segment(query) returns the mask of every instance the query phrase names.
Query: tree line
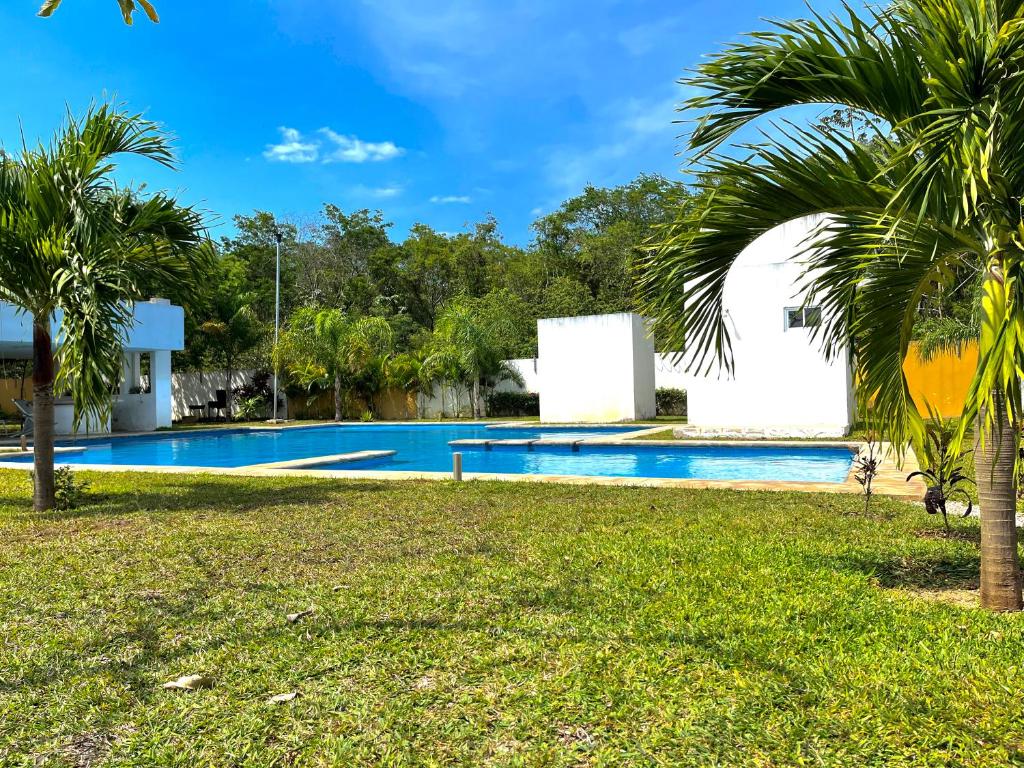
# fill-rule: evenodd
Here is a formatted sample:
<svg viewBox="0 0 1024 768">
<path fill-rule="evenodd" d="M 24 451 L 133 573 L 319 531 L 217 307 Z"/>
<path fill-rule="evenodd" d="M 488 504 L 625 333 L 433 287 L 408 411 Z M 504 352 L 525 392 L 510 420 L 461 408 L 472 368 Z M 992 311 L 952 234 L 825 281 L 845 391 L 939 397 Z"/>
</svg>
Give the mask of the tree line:
<svg viewBox="0 0 1024 768">
<path fill-rule="evenodd" d="M 443 232 L 423 223 L 416 223 L 402 241 L 394 237 L 393 225 L 379 209 L 347 211 L 328 203 L 313 221 L 283 223 L 264 210 L 235 218 L 235 233 L 220 240 L 212 270 L 201 291 L 169 296 L 187 308 L 186 349 L 174 357 L 175 370 L 271 369 L 276 358 L 290 383 L 314 391 L 334 389 L 336 417 L 343 415 L 345 394 L 360 394 L 364 402 L 386 385 L 420 390 L 437 381 L 457 398 L 461 387 L 474 391 L 471 405 L 478 410 L 482 387 L 510 374 L 500 363 L 505 359 L 536 356 L 536 322 L 539 318 L 631 311 L 635 308 L 632 269 L 644 246 L 690 197 L 686 186 L 657 175 L 641 175 L 630 183 L 608 189 L 590 186 L 532 224 L 532 242 L 524 247 L 505 242 L 496 219 L 488 216 L 457 235 Z M 273 350 L 277 233 L 281 235 L 280 292 L 283 344 Z"/>
</svg>

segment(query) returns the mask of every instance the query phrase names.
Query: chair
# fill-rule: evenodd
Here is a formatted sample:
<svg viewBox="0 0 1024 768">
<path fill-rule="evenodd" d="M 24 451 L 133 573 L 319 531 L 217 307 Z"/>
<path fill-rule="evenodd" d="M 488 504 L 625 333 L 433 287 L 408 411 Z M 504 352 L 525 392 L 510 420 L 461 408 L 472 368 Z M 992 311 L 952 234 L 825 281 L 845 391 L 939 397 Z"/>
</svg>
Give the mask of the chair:
<svg viewBox="0 0 1024 768">
<path fill-rule="evenodd" d="M 34 436 L 34 425 L 33 408 L 32 404 L 24 400 L 14 398 L 13 402 L 15 407 L 24 419 L 20 430 L 14 437 L 29 436 Z"/>
<path fill-rule="evenodd" d="M 224 417 L 224 413 L 227 408 L 227 392 L 223 389 L 218 389 L 216 392 L 216 400 L 208 402 L 208 414 L 212 415 L 215 410 L 219 417 Z"/>
</svg>

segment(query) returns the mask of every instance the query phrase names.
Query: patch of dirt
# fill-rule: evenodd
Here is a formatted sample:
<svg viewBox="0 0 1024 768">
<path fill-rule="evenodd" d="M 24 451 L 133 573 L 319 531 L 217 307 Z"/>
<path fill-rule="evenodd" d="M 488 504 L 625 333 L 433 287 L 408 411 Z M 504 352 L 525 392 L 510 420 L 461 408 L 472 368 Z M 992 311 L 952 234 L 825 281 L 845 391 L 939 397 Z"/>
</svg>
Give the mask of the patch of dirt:
<svg viewBox="0 0 1024 768">
<path fill-rule="evenodd" d="M 114 739 L 113 734 L 95 732 L 79 734 L 71 738 L 61 751 L 62 756 L 68 760 L 76 768 L 90 768 L 101 761 L 109 751 Z"/>
<path fill-rule="evenodd" d="M 951 540 L 968 541 L 974 543 L 980 543 L 980 531 L 976 529 L 970 529 L 966 530 L 958 529 L 954 529 L 947 532 L 945 529 L 940 528 L 936 529 L 923 529 L 915 531 L 914 535 L 918 538 L 930 540 Z"/>
<path fill-rule="evenodd" d="M 558 732 L 560 739 L 564 745 L 569 746 L 581 745 L 585 747 L 590 747 L 594 745 L 594 740 L 590 733 L 583 727 L 566 725 L 563 725 L 558 728 Z"/>
</svg>

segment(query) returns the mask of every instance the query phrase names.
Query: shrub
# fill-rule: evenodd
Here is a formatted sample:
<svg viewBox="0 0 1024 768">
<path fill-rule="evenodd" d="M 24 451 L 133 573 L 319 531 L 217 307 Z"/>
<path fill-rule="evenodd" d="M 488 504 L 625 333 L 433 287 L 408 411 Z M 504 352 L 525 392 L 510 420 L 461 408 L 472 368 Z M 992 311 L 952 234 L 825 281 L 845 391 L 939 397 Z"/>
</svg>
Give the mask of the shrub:
<svg viewBox="0 0 1024 768">
<path fill-rule="evenodd" d="M 241 421 L 252 421 L 261 419 L 265 417 L 267 408 L 267 400 L 260 396 L 255 396 L 237 400 L 234 405 L 234 416 Z"/>
<path fill-rule="evenodd" d="M 77 479 L 72 470 L 67 467 L 57 467 L 54 472 L 55 500 L 54 511 L 69 511 L 78 507 L 81 503 L 85 494 L 88 490 L 90 484 L 86 481 Z M 30 481 L 34 488 L 35 478 L 35 472 L 29 472 Z"/>
<path fill-rule="evenodd" d="M 535 393 L 513 392 L 502 391 L 504 392 L 492 392 L 486 397 L 487 415 L 492 416 L 504 417 L 523 416 L 539 416 L 539 395 Z"/>
<path fill-rule="evenodd" d="M 687 394 L 685 390 L 677 388 L 658 388 L 656 391 L 656 411 L 658 416 L 687 416 Z"/>
</svg>

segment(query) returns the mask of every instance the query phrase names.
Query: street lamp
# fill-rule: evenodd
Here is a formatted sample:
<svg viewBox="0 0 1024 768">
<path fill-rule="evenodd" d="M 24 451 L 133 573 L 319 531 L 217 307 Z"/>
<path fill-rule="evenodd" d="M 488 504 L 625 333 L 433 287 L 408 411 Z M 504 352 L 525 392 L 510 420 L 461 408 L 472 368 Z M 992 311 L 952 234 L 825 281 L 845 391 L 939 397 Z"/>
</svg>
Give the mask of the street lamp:
<svg viewBox="0 0 1024 768">
<path fill-rule="evenodd" d="M 274 344 L 273 407 L 273 422 L 277 424 L 278 418 L 278 351 L 280 316 L 280 255 L 283 236 L 280 230 L 275 227 L 273 234 L 276 244 L 275 283 L 275 311 Z"/>
</svg>

